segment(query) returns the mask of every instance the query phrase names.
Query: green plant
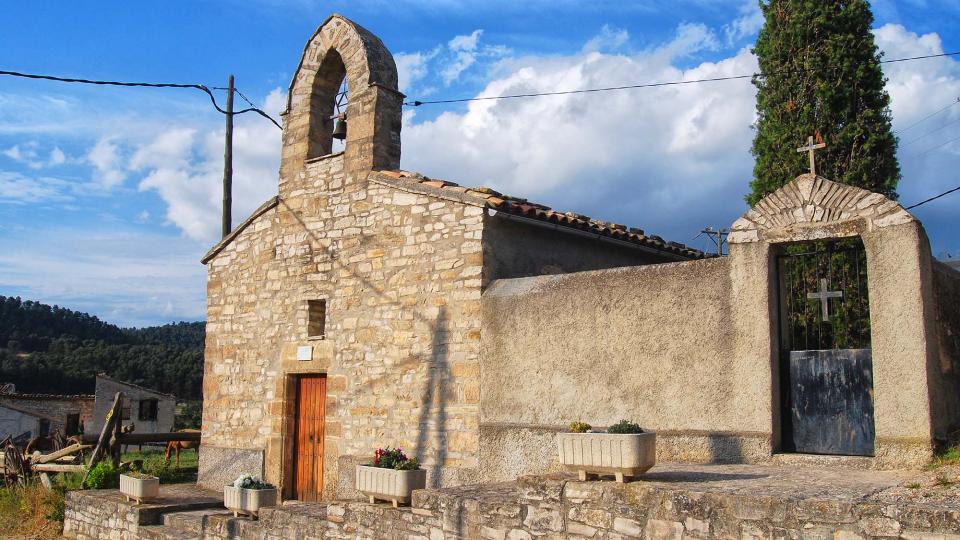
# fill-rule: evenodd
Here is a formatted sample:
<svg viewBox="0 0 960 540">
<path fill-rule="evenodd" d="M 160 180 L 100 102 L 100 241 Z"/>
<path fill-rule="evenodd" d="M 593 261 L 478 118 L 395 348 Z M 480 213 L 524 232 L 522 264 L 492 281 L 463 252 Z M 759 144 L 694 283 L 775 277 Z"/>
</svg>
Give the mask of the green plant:
<svg viewBox="0 0 960 540">
<path fill-rule="evenodd" d="M 119 479 L 120 471 L 110 462 L 104 461 L 99 463 L 89 470 L 85 484 L 88 489 L 100 489 L 117 488 L 119 485 Z"/>
<path fill-rule="evenodd" d="M 401 449 L 380 448 L 375 451 L 375 459 L 370 465 L 374 467 L 398 470 L 415 470 L 419 469 L 420 464 L 417 458 L 410 458 L 405 455 Z"/>
<path fill-rule="evenodd" d="M 638 424 L 629 422 L 626 420 L 622 420 L 608 428 L 607 432 L 613 434 L 633 434 L 644 433 L 644 431 Z"/>
<path fill-rule="evenodd" d="M 414 457 L 398 463 L 394 468 L 397 470 L 417 470 L 421 467 L 418 459 Z"/>
<path fill-rule="evenodd" d="M 591 430 L 593 426 L 583 422 L 577 421 L 570 424 L 570 431 L 573 433 L 585 433 Z"/>
<path fill-rule="evenodd" d="M 949 486 L 954 484 L 954 481 L 950 480 L 949 476 L 945 473 L 940 473 L 942 474 L 938 475 L 935 481 L 935 485 L 940 486 Z"/>
<path fill-rule="evenodd" d="M 243 474 L 234 481 L 232 485 L 237 488 L 254 490 L 271 489 L 275 489 L 274 485 L 259 478 L 248 474 Z"/>
<path fill-rule="evenodd" d="M 157 478 L 156 476 L 138 471 L 133 470 L 122 473 L 126 476 L 138 479 L 144 480 L 148 479 Z"/>
<path fill-rule="evenodd" d="M 906 487 L 909 489 L 919 489 L 921 488 L 921 484 L 916 482 L 908 484 L 904 487 Z"/>
<path fill-rule="evenodd" d="M 897 141 L 891 130 L 890 100 L 872 32 L 873 18 L 868 0 L 851 0 L 843 2 L 812 2 L 804 0 L 771 0 L 760 3 L 765 20 L 753 51 L 757 57 L 761 73 L 752 80 L 758 90 L 756 106 L 757 118 L 752 153 L 756 157 L 748 203 L 752 205 L 808 169 L 808 156 L 793 149 L 805 145 L 808 136 L 820 135 L 827 146 L 816 154 L 817 173 L 824 177 L 896 198 L 895 190 L 901 174 L 896 155 Z"/>
</svg>

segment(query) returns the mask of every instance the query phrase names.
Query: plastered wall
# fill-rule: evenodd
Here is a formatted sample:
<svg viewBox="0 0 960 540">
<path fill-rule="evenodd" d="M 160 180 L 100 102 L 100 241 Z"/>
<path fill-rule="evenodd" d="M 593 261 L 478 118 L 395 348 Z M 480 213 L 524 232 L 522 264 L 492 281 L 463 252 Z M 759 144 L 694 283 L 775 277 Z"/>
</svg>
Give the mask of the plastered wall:
<svg viewBox="0 0 960 540">
<path fill-rule="evenodd" d="M 481 456 L 492 476 L 505 478 L 536 470 L 556 459 L 552 434 L 577 420 L 604 427 L 625 418 L 661 432 L 660 459 L 751 461 L 769 455 L 770 433 L 769 370 L 756 366 L 751 358 L 736 355 L 732 329 L 730 259 L 725 258 L 495 281 L 483 294 Z M 756 404 L 745 409 L 743 403 Z"/>
</svg>

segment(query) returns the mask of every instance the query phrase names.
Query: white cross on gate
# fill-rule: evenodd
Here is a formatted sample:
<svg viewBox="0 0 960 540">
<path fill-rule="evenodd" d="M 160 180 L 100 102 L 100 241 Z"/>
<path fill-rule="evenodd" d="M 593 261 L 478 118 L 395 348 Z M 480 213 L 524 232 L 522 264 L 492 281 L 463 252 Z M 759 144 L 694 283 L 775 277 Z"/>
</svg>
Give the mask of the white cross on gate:
<svg viewBox="0 0 960 540">
<path fill-rule="evenodd" d="M 826 322 L 829 318 L 828 303 L 829 298 L 843 298 L 843 291 L 828 291 L 828 286 L 826 278 L 820 278 L 820 288 L 819 292 L 812 292 L 807 294 L 807 298 L 810 300 L 819 300 L 821 303 L 822 321 Z"/>
<path fill-rule="evenodd" d="M 809 152 L 810 174 L 816 175 L 815 157 L 814 152 L 819 149 L 825 148 L 827 144 L 824 142 L 814 144 L 814 136 L 808 136 L 807 142 L 807 146 L 797 148 L 797 152 Z"/>
</svg>

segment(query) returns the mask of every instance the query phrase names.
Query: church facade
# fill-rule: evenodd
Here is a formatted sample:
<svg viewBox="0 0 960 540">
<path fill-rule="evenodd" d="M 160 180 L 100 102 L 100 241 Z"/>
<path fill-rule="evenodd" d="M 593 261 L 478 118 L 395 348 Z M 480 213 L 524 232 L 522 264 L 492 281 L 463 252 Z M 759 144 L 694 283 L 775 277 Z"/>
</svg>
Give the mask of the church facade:
<svg viewBox="0 0 960 540">
<path fill-rule="evenodd" d="M 960 302 L 960 274 L 933 261 L 922 225 L 893 200 L 805 174 L 766 198 L 732 226 L 730 257 L 716 258 L 638 230 L 558 211 L 485 188 L 470 188 L 400 170 L 401 104 L 393 58 L 377 37 L 336 14 L 323 23 L 307 45 L 290 88 L 284 128 L 278 196 L 266 202 L 203 257 L 208 269 L 208 314 L 199 484 L 217 489 L 241 473 L 261 474 L 282 488 L 283 497 L 307 500 L 353 496 L 353 470 L 379 447 L 399 447 L 423 461 L 432 487 L 504 479 L 556 468 L 553 435 L 574 420 L 605 427 L 625 417 L 657 431 L 660 460 L 766 462 L 803 455 L 839 455 L 868 467 L 913 465 L 929 461 L 935 442 L 959 426 L 960 405 L 957 401 L 960 322 L 953 306 Z M 349 89 L 345 151 L 331 154 L 334 100 L 344 78 Z M 835 408 L 812 407 L 809 403 L 835 403 Z"/>
<path fill-rule="evenodd" d="M 284 487 L 285 496 L 309 499 L 338 493 L 358 460 L 368 460 L 377 446 L 399 447 L 418 456 L 429 467 L 434 484 L 467 481 L 477 477 L 479 439 L 481 299 L 484 289 L 496 279 L 705 258 L 702 252 L 618 225 L 560 212 L 485 188 L 467 188 L 399 170 L 401 100 L 393 58 L 376 37 L 341 16 L 328 18 L 308 44 L 290 90 L 284 129 L 279 195 L 265 203 L 203 258 L 208 267 L 208 316 L 200 482 L 217 487 L 241 472 L 259 474 Z M 332 103 L 345 76 L 349 87 L 348 126 L 344 153 L 331 153 Z"/>
</svg>

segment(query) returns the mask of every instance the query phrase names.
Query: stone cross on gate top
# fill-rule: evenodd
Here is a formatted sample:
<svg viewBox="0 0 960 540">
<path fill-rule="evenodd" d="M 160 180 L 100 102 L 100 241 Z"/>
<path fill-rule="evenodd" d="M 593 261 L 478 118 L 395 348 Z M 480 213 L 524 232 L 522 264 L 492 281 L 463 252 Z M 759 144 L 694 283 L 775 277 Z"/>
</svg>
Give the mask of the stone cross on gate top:
<svg viewBox="0 0 960 540">
<path fill-rule="evenodd" d="M 829 291 L 828 286 L 827 279 L 821 277 L 820 282 L 820 290 L 817 292 L 812 292 L 807 294 L 807 298 L 810 300 L 819 300 L 821 303 L 822 321 L 829 321 L 828 298 L 843 298 L 843 291 Z"/>
<path fill-rule="evenodd" d="M 808 136 L 807 142 L 807 146 L 797 148 L 797 152 L 809 152 L 810 173 L 816 176 L 815 158 L 814 154 L 816 150 L 821 149 L 826 147 L 825 141 L 814 145 L 814 136 Z"/>
</svg>

